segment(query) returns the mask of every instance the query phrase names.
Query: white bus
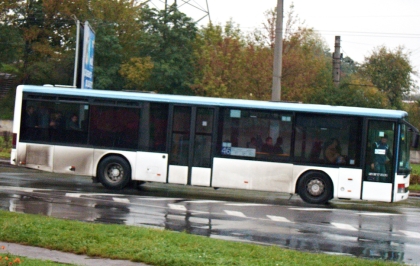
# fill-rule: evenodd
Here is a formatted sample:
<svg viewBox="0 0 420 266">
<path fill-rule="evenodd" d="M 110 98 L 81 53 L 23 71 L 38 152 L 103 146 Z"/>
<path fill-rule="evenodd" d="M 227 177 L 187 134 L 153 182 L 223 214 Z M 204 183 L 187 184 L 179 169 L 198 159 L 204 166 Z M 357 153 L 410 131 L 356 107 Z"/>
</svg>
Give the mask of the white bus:
<svg viewBox="0 0 420 266">
<path fill-rule="evenodd" d="M 417 138 L 418 130 L 406 121 L 407 115 L 404 111 L 306 104 L 244 100 L 115 91 L 84 90 L 67 88 L 22 85 L 17 88 L 13 128 L 14 141 L 11 156 L 11 164 L 52 172 L 91 176 L 110 189 L 123 189 L 130 181 L 153 182 L 198 186 L 279 192 L 297 194 L 306 202 L 320 204 L 335 199 L 367 200 L 393 202 L 407 199 L 411 168 L 409 163 L 411 130 Z"/>
</svg>

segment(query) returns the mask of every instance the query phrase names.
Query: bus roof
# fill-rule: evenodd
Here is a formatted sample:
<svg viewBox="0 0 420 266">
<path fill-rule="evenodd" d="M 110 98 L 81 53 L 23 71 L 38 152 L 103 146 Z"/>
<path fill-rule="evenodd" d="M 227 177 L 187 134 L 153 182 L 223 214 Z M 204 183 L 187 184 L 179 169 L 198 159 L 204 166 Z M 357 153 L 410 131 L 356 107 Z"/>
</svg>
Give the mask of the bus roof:
<svg viewBox="0 0 420 266">
<path fill-rule="evenodd" d="M 275 102 L 251 100 L 221 98 L 197 96 L 172 95 L 166 94 L 161 94 L 138 92 L 115 91 L 101 90 L 93 90 L 47 86 L 21 85 L 17 88 L 21 88 L 23 92 L 38 93 L 42 93 L 51 95 L 60 95 L 84 97 L 95 97 L 119 100 L 149 101 L 185 104 L 193 104 L 205 106 L 219 106 L 224 107 L 262 109 L 269 110 L 295 111 L 313 113 L 320 113 L 342 115 L 366 116 L 399 119 L 407 116 L 407 112 L 399 110 L 380 109 L 370 108 L 354 107 L 313 104 L 290 103 L 284 102 Z"/>
</svg>

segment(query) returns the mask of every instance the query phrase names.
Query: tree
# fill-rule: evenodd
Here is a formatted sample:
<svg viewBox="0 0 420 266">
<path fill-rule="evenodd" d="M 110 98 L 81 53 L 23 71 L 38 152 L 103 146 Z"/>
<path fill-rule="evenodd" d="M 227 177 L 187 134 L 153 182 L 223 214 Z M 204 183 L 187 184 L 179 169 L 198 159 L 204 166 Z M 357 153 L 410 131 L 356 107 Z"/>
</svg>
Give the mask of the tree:
<svg viewBox="0 0 420 266">
<path fill-rule="evenodd" d="M 73 74 L 73 65 L 69 63 L 68 56 L 74 56 L 68 46 L 73 44 L 74 34 L 73 30 L 74 24 L 73 14 L 75 9 L 80 6 L 77 0 L 70 1 L 58 0 L 29 0 L 25 1 L 6 1 L 1 4 L 0 16 L 4 22 L 2 27 L 14 29 L 9 31 L 14 38 L 10 38 L 11 45 L 9 47 L 14 53 L 7 53 L 14 56 L 9 57 L 9 63 L 15 66 L 21 74 L 21 83 L 41 84 L 50 83 L 66 84 L 71 78 Z"/>
<path fill-rule="evenodd" d="M 137 57 L 132 57 L 128 62 L 123 64 L 120 70 L 120 74 L 128 80 L 126 87 L 129 88 L 134 88 L 138 90 L 144 89 L 145 82 L 149 80 L 152 71 L 154 66 L 152 61 L 150 57 L 139 58 Z"/>
<path fill-rule="evenodd" d="M 359 107 L 382 108 L 387 108 L 389 104 L 387 97 L 382 93 L 369 81 L 357 74 L 353 74 L 344 77 L 338 88 L 334 86 L 330 86 L 318 91 L 318 93 L 313 95 L 311 102 L 315 103 L 342 106 L 355 106 Z"/>
<path fill-rule="evenodd" d="M 19 30 L 14 27 L 10 25 L 0 25 L 0 64 L 12 64 L 20 59 L 19 57 L 23 50 L 23 40 Z"/>
<path fill-rule="evenodd" d="M 133 56 L 132 50 L 142 33 L 139 29 L 138 20 L 140 16 L 140 8 L 136 1 L 128 0 L 30 0 L 12 1 L 8 0 L 1 3 L 0 16 L 4 22 L 0 30 L 3 39 L 3 33 L 13 33 L 14 39 L 9 41 L 17 47 L 5 47 L 4 51 L 14 51 L 1 57 L 2 62 L 8 62 L 18 68 L 23 77 L 20 83 L 43 84 L 47 83 L 58 84 L 72 84 L 74 63 L 76 32 L 75 17 L 83 22 L 88 20 L 96 32 L 95 49 L 94 87 L 104 89 L 122 89 L 125 81 L 118 72 L 123 61 L 127 61 Z"/>
<path fill-rule="evenodd" d="M 218 97 L 225 97 L 240 98 L 247 94 L 246 89 L 243 85 L 245 83 L 244 70 L 244 46 L 240 36 L 240 32 L 231 21 L 226 23 L 225 27 L 210 24 L 206 27 L 203 27 L 197 37 L 195 45 L 195 55 L 197 59 L 195 70 L 195 83 L 191 86 L 196 94 L 200 95 Z"/>
<path fill-rule="evenodd" d="M 142 58 L 150 57 L 153 65 L 149 80 L 144 82 L 144 89 L 151 91 L 157 91 L 163 93 L 186 94 L 193 94 L 189 86 L 193 82 L 194 60 L 194 55 L 192 46 L 198 29 L 189 17 L 179 11 L 175 3 L 166 10 L 159 11 L 146 6 L 142 8 L 142 15 L 139 23 L 144 33 L 137 44 L 137 53 L 135 57 Z"/>
<path fill-rule="evenodd" d="M 411 92 L 415 88 L 415 83 L 410 75 L 416 74 L 409 60 L 409 54 L 405 52 L 403 47 L 397 47 L 394 51 L 390 50 L 383 46 L 382 46 L 375 49 L 370 56 L 366 57 L 359 70 L 362 75 L 371 81 L 373 85 L 377 87 L 380 91 L 386 95 L 392 108 L 401 109 L 403 96 Z"/>
<path fill-rule="evenodd" d="M 121 75 L 120 70 L 124 63 L 129 62 L 130 58 L 135 57 L 138 42 L 144 33 L 140 29 L 138 22 L 142 15 L 141 6 L 130 0 L 98 0 L 94 1 L 88 1 L 90 7 L 79 12 L 80 19 L 89 21 L 95 31 L 94 79 L 94 89 L 117 90 L 121 90 L 127 86 L 127 80 Z"/>
<path fill-rule="evenodd" d="M 329 54 L 325 44 L 318 34 L 312 29 L 298 27 L 296 31 L 290 34 L 289 38 L 283 41 L 283 61 L 282 84 L 282 99 L 292 101 L 312 102 L 313 96 L 332 85 L 331 72 L 331 57 L 326 55 Z"/>
<path fill-rule="evenodd" d="M 104 23 L 96 24 L 94 65 L 94 83 L 93 85 L 95 89 L 110 90 L 122 90 L 125 85 L 124 79 L 119 73 L 119 71 L 123 62 L 123 49 L 118 37 L 115 34 L 115 30 L 111 24 Z"/>
</svg>

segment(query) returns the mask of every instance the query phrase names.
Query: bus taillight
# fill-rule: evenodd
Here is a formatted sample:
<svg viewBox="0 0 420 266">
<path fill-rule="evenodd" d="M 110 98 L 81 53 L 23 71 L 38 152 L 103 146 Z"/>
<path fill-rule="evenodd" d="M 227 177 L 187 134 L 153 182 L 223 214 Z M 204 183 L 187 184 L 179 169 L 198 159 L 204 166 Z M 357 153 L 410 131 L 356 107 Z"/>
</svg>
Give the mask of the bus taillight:
<svg viewBox="0 0 420 266">
<path fill-rule="evenodd" d="M 406 184 L 398 184 L 398 189 L 397 193 L 405 193 L 406 192 L 405 185 Z"/>
<path fill-rule="evenodd" d="M 12 140 L 12 148 L 15 149 L 16 149 L 17 135 L 16 133 L 13 133 Z"/>
</svg>

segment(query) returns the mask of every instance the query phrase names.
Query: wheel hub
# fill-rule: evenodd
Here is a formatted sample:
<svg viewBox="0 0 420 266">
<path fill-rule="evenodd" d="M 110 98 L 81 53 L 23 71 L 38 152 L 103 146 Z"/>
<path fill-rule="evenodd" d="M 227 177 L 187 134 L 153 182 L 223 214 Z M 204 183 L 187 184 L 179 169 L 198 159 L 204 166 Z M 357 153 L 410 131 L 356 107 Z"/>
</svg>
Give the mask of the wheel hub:
<svg viewBox="0 0 420 266">
<path fill-rule="evenodd" d="M 110 181 L 116 182 L 120 180 L 123 175 L 123 170 L 121 166 L 119 165 L 113 165 L 109 167 L 107 172 L 107 176 Z"/>
<path fill-rule="evenodd" d="M 111 170 L 111 176 L 116 177 L 117 177 L 121 174 L 120 173 L 119 169 L 115 168 Z"/>
<path fill-rule="evenodd" d="M 309 182 L 307 188 L 309 193 L 314 196 L 317 196 L 323 193 L 325 188 L 324 184 L 318 179 L 314 179 Z"/>
</svg>

